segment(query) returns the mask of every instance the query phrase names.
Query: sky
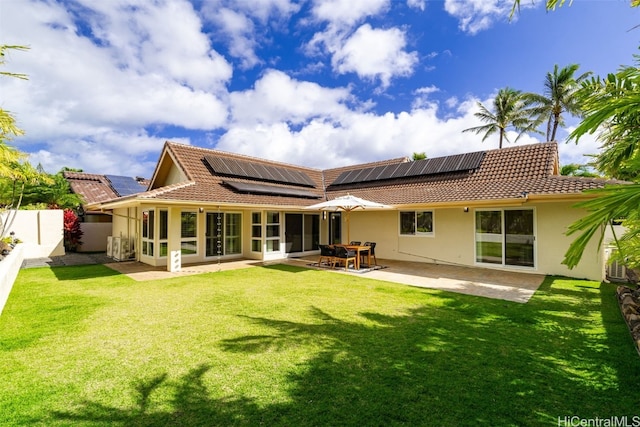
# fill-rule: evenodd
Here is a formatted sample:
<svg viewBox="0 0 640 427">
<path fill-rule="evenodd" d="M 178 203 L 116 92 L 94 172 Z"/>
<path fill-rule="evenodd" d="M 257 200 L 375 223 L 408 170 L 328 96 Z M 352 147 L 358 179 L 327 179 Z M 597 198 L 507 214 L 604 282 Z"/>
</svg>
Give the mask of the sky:
<svg viewBox="0 0 640 427">
<path fill-rule="evenodd" d="M 628 0 L 577 0 L 554 11 L 546 11 L 542 0 L 521 0 L 521 12 L 508 19 L 514 0 L 76 0 L 0 0 L 0 45 L 28 45 L 29 51 L 9 51 L 1 71 L 28 74 L 28 81 L 0 76 L 0 107 L 11 112 L 26 134 L 10 142 L 51 174 L 66 166 L 92 173 L 151 177 L 166 140 L 323 169 L 425 153 L 428 158 L 498 148 L 497 136 L 487 138 L 461 130 L 482 124 L 475 116 L 479 102 L 489 107 L 498 90 L 508 86 L 518 90 L 542 93 L 545 75 L 557 65 L 580 64 L 580 72 L 605 75 L 633 62 L 640 38 L 640 8 L 630 8 Z M 578 144 L 564 141 L 578 120 L 567 116 L 567 127 L 558 133 L 561 164 L 587 162 L 600 146 L 593 136 L 583 137 Z M 510 132 L 510 145 L 542 142 L 543 135 L 527 135 L 514 142 L 515 134 Z"/>
</svg>

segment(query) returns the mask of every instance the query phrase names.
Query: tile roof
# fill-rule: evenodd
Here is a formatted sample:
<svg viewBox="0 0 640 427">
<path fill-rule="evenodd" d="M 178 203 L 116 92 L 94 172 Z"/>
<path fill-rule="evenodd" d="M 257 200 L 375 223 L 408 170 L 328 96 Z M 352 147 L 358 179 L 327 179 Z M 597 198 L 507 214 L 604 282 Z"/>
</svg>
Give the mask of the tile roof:
<svg viewBox="0 0 640 427">
<path fill-rule="evenodd" d="M 105 175 L 95 174 L 80 172 L 64 171 L 63 176 L 68 182 L 73 193 L 80 195 L 86 205 L 98 203 L 118 198 L 119 196 L 112 186 L 110 182 Z M 149 181 L 142 178 L 135 178 L 141 185 L 141 193 L 148 186 Z"/>
<path fill-rule="evenodd" d="M 201 148 L 188 145 L 167 142 L 165 148 L 184 172 L 192 184 L 187 186 L 177 186 L 160 191 L 162 187 L 144 194 L 143 198 L 154 198 L 160 200 L 178 200 L 189 202 L 289 206 L 301 206 L 313 204 L 324 198 L 324 189 L 321 170 L 265 160 L 248 156 Z M 314 184 L 314 188 L 304 187 L 306 191 L 316 195 L 317 199 L 295 197 L 282 195 L 250 194 L 235 191 L 229 186 L 222 183 L 230 177 L 215 174 L 203 158 L 210 153 L 222 158 L 237 159 L 297 171 L 304 172 Z M 268 183 L 273 186 L 284 189 L 298 190 L 302 188 L 294 185 Z M 237 177 L 233 177 L 233 181 L 258 184 L 261 181 Z M 153 187 L 157 183 L 151 183 Z"/>
<path fill-rule="evenodd" d="M 161 182 L 151 184 L 152 187 L 159 187 L 133 197 L 137 199 L 151 199 L 213 204 L 258 205 L 304 207 L 326 199 L 331 199 L 348 193 L 377 202 L 393 205 L 424 204 L 439 204 L 512 199 L 522 199 L 524 192 L 530 196 L 574 196 L 588 189 L 601 188 L 606 184 L 618 182 L 600 179 L 558 176 L 558 148 L 555 142 L 517 146 L 501 149 L 487 150 L 478 169 L 344 185 L 330 185 L 343 171 L 408 162 L 408 158 L 398 158 L 377 162 L 324 170 L 303 167 L 242 155 L 169 142 L 166 142 L 165 150 L 183 171 L 188 181 L 163 187 Z M 283 189 L 282 194 L 248 194 L 225 184 L 230 178 L 214 172 L 204 158 L 210 154 L 229 159 L 235 159 L 303 172 L 309 177 L 316 187 L 304 189 L 318 198 L 304 198 L 286 195 L 302 188 L 297 186 L 270 182 L 269 185 Z M 260 180 L 234 176 L 233 180 L 240 183 L 261 184 Z"/>
<path fill-rule="evenodd" d="M 513 199 L 522 198 L 525 193 L 530 197 L 535 196 L 577 195 L 587 189 L 602 188 L 605 184 L 618 182 L 592 178 L 570 177 L 556 175 L 558 164 L 557 143 L 551 142 L 518 146 L 502 149 L 488 150 L 480 166 L 475 170 L 368 183 L 364 183 L 347 186 L 328 186 L 328 192 L 331 198 L 348 193 L 377 202 L 394 205 L 415 204 L 432 204 Z"/>
</svg>

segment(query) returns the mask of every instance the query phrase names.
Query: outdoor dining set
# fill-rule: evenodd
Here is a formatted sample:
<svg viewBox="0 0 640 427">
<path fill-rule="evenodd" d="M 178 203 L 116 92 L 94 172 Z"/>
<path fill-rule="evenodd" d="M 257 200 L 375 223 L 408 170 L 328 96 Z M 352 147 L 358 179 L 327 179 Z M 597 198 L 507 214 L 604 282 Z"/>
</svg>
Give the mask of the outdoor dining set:
<svg viewBox="0 0 640 427">
<path fill-rule="evenodd" d="M 372 267 L 371 261 L 372 257 L 376 266 L 378 261 L 375 256 L 375 252 L 376 242 L 366 242 L 363 244 L 359 241 L 352 241 L 348 244 L 342 244 L 320 245 L 320 257 L 318 263 L 319 266 L 325 265 L 335 269 L 336 265 L 340 266 L 344 265 L 346 272 L 351 263 L 355 269 L 359 271 L 366 257 L 367 267 Z"/>
</svg>

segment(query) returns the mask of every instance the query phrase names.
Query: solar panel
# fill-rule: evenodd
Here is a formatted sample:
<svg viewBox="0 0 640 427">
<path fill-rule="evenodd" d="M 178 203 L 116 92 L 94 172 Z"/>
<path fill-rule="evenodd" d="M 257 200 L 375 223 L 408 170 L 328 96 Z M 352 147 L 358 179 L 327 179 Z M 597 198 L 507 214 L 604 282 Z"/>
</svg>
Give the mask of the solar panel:
<svg viewBox="0 0 640 427">
<path fill-rule="evenodd" d="M 315 184 L 307 174 L 301 171 L 272 165 L 267 165 L 256 162 L 247 161 L 212 155 L 206 155 L 204 159 L 216 174 L 255 179 L 266 181 L 277 182 L 315 188 Z"/>
<path fill-rule="evenodd" d="M 111 175 L 105 175 L 111 186 L 118 196 L 122 197 L 142 192 L 146 190 L 146 185 L 140 183 L 134 178 L 125 176 Z"/>
<path fill-rule="evenodd" d="M 411 166 L 411 162 L 405 162 L 407 163 L 398 164 L 396 168 L 391 175 L 392 178 L 396 178 L 403 177 L 407 176 L 407 172 L 408 172 Z"/>
<path fill-rule="evenodd" d="M 429 174 L 433 174 L 442 173 L 443 169 L 443 166 L 445 162 L 446 158 L 442 157 L 438 158 L 431 159 L 431 161 L 429 167 Z"/>
<path fill-rule="evenodd" d="M 381 175 L 383 172 L 387 167 L 388 166 L 379 166 L 372 168 L 372 170 L 368 176 L 368 180 L 378 180 Z"/>
<path fill-rule="evenodd" d="M 396 169 L 397 169 L 397 165 L 386 165 L 381 171 L 377 178 L 377 180 L 379 180 L 390 179 L 393 175 Z"/>
<path fill-rule="evenodd" d="M 251 183 L 234 181 L 223 181 L 224 184 L 239 192 L 253 194 L 260 194 L 284 196 L 303 198 L 309 198 L 318 199 L 320 196 L 310 191 L 302 189 L 280 187 L 272 185 Z"/>
<path fill-rule="evenodd" d="M 331 185 L 343 185 L 374 181 L 404 178 L 418 176 L 434 175 L 453 172 L 467 171 L 477 169 L 480 165 L 486 152 L 475 152 L 448 156 L 389 165 L 358 169 L 354 169 L 341 173 Z"/>
</svg>

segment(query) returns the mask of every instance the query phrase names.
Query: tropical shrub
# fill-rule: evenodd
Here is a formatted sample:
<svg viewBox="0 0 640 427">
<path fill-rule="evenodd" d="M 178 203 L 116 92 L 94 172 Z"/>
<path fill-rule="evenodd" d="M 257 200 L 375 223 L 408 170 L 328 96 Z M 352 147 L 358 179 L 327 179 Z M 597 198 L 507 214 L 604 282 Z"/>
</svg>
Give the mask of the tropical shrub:
<svg viewBox="0 0 640 427">
<path fill-rule="evenodd" d="M 63 213 L 64 235 L 64 246 L 66 251 L 75 252 L 77 251 L 80 245 L 82 245 L 81 239 L 83 232 L 80 227 L 80 220 L 74 211 L 70 209 L 65 209 Z"/>
</svg>

